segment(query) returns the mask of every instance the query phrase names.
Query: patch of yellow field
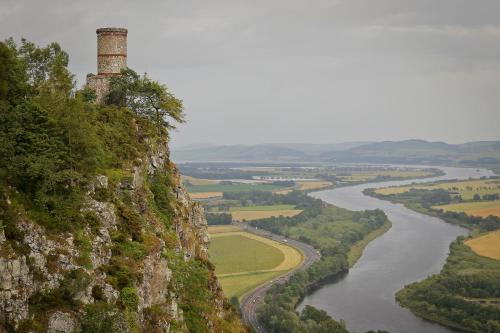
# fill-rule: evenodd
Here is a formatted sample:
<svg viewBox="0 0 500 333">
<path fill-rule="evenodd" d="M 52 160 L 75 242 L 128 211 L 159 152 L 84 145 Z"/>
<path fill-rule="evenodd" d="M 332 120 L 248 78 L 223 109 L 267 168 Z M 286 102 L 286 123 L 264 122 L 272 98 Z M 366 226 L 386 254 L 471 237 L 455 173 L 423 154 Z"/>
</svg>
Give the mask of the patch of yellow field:
<svg viewBox="0 0 500 333">
<path fill-rule="evenodd" d="M 258 211 L 260 210 L 252 211 L 231 211 L 232 218 L 236 221 L 250 221 L 265 218 L 283 216 L 287 217 L 291 217 L 300 214 L 303 210 L 293 209 L 288 210 L 266 210 Z"/>
<path fill-rule="evenodd" d="M 229 226 L 217 226 L 215 227 L 209 227 L 210 238 L 213 240 L 237 235 L 249 238 L 274 248 L 282 252 L 284 258 L 279 264 L 272 268 L 268 269 L 258 269 L 251 271 L 243 271 L 217 275 L 226 296 L 229 297 L 236 296 L 241 298 L 245 293 L 260 285 L 297 267 L 301 264 L 304 258 L 302 252 L 292 246 L 247 232 L 242 231 L 238 228 Z M 242 248 L 235 242 L 233 247 L 226 250 L 234 253 L 242 250 L 242 253 L 250 251 L 252 249 Z"/>
<path fill-rule="evenodd" d="M 291 188 L 283 190 L 275 191 L 272 193 L 285 195 L 291 192 L 292 191 L 294 190 Z"/>
<path fill-rule="evenodd" d="M 497 231 L 490 232 L 484 235 L 476 237 L 472 239 L 466 241 L 465 244 L 471 248 L 475 252 L 479 255 L 486 257 L 492 258 L 493 259 L 500 260 L 500 230 L 495 230 Z"/>
<path fill-rule="evenodd" d="M 190 193 L 189 195 L 191 199 L 207 199 L 211 198 L 222 197 L 224 193 L 220 192 L 199 192 L 197 193 Z"/>
<path fill-rule="evenodd" d="M 485 217 L 492 215 L 495 216 L 500 217 L 500 199 L 495 201 L 489 201 L 469 202 L 463 203 L 435 206 L 432 208 L 438 209 L 442 209 L 445 211 L 459 212 L 463 212 L 468 215 L 474 216 Z"/>
<path fill-rule="evenodd" d="M 500 180 L 496 179 L 483 179 L 481 180 L 475 180 L 455 181 L 435 183 L 425 184 L 417 184 L 399 187 L 392 187 L 377 189 L 376 193 L 383 195 L 398 194 L 406 192 L 412 188 L 419 189 L 426 189 L 430 190 L 435 189 L 443 189 L 453 193 L 458 194 L 465 200 L 469 200 L 473 198 L 476 193 L 480 195 L 500 193 Z"/>
<path fill-rule="evenodd" d="M 186 181 L 192 184 L 193 185 L 207 185 L 216 184 L 220 182 L 218 180 L 202 179 L 189 176 L 184 176 L 184 174 L 181 178 L 183 182 Z"/>
<path fill-rule="evenodd" d="M 241 231 L 241 228 L 231 225 L 213 225 L 215 226 L 210 226 L 208 227 L 208 231 L 210 235 L 219 233 L 223 233 L 236 232 Z"/>
<path fill-rule="evenodd" d="M 329 186 L 333 184 L 332 183 L 328 181 L 300 181 L 302 182 L 297 182 L 297 186 L 298 185 L 300 190 L 311 190 L 324 188 Z"/>
</svg>

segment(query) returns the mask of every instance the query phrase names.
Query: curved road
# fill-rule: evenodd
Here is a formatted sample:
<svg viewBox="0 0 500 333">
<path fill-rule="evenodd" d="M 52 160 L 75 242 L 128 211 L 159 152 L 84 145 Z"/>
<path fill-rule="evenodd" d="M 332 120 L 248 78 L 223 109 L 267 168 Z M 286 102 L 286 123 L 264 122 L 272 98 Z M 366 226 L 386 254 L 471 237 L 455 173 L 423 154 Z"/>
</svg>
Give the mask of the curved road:
<svg viewBox="0 0 500 333">
<path fill-rule="evenodd" d="M 284 284 L 295 272 L 307 269 L 307 268 L 320 259 L 320 253 L 310 245 L 291 239 L 287 239 L 287 244 L 300 250 L 304 254 L 304 259 L 301 265 L 283 275 L 278 277 L 271 281 L 259 286 L 252 291 L 245 295 L 241 303 L 242 316 L 245 323 L 249 325 L 258 333 L 265 333 L 266 331 L 257 318 L 256 309 L 261 302 L 264 296 L 270 287 L 276 284 Z M 257 229 L 245 224 L 242 229 L 249 232 L 278 241 L 283 242 L 286 238 L 261 229 Z"/>
</svg>

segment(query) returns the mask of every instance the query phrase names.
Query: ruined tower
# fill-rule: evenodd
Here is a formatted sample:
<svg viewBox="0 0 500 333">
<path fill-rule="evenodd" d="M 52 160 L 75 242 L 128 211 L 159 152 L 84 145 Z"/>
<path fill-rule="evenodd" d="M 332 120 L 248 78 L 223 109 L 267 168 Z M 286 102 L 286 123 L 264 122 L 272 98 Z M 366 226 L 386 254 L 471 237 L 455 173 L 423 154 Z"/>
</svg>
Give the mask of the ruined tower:
<svg viewBox="0 0 500 333">
<path fill-rule="evenodd" d="M 127 51 L 127 29 L 121 28 L 100 28 L 96 30 L 97 36 L 97 75 L 91 74 L 93 73 L 87 75 L 87 84 L 90 88 L 95 90 L 97 98 L 96 100 L 98 103 L 102 102 L 109 90 L 109 78 L 113 76 L 120 75 L 122 69 L 126 69 Z"/>
</svg>

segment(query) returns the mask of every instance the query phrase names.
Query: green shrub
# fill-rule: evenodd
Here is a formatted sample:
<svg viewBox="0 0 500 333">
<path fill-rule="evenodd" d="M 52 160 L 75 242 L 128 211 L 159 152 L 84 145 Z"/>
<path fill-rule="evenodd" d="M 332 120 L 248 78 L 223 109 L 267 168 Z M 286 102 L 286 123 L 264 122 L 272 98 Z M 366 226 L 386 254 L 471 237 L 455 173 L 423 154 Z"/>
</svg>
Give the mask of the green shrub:
<svg viewBox="0 0 500 333">
<path fill-rule="evenodd" d="M 118 247 L 120 254 L 133 259 L 136 260 L 142 260 L 146 255 L 145 245 L 141 243 L 133 241 L 126 241 L 122 243 L 119 243 L 117 247 Z"/>
<path fill-rule="evenodd" d="M 85 308 L 85 313 L 82 319 L 81 333 L 121 333 L 126 331 L 127 325 L 123 314 L 114 305 L 102 302 L 97 302 L 93 304 L 88 304 Z"/>
<path fill-rule="evenodd" d="M 131 259 L 124 258 L 120 257 L 112 257 L 109 265 L 105 266 L 104 270 L 107 274 L 106 281 L 114 287 L 114 288 L 119 290 L 125 287 L 129 286 L 133 286 L 135 281 L 139 278 L 138 267 L 137 263 Z"/>
<path fill-rule="evenodd" d="M 92 243 L 83 230 L 76 231 L 74 238 L 74 242 L 77 247 L 79 251 L 79 256 L 77 260 L 77 263 L 88 269 L 92 268 L 91 252 L 92 250 Z"/>
<path fill-rule="evenodd" d="M 133 209 L 122 204 L 118 206 L 118 215 L 121 219 L 120 229 L 122 230 L 131 236 L 132 240 L 137 241 L 142 241 L 142 234 L 143 218 Z"/>
<path fill-rule="evenodd" d="M 139 305 L 139 299 L 136 288 L 132 287 L 126 287 L 121 290 L 121 300 L 125 307 L 132 310 L 136 310 L 138 305 Z"/>
<path fill-rule="evenodd" d="M 159 172 L 156 172 L 153 177 L 149 181 L 149 186 L 151 191 L 153 195 L 153 202 L 155 207 L 159 211 L 160 215 L 164 217 L 164 222 L 170 224 L 170 218 L 173 213 L 173 207 L 172 205 L 176 200 L 172 192 L 172 181 L 171 177 L 167 174 Z"/>
</svg>

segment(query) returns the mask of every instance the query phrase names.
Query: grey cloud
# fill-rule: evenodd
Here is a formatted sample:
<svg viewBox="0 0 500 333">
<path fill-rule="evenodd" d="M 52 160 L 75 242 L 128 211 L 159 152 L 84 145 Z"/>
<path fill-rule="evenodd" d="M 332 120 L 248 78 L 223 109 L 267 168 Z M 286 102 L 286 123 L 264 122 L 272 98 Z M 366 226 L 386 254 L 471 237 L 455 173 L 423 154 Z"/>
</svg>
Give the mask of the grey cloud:
<svg viewBox="0 0 500 333">
<path fill-rule="evenodd" d="M 174 134 L 174 144 L 206 142 L 216 143 L 291 142 L 337 142 L 341 141 L 416 138 L 458 141 L 498 138 L 500 76 L 500 2 L 487 0 L 309 0 L 124 1 L 3 0 L 0 4 L 0 38 L 24 36 L 42 45 L 56 39 L 71 55 L 71 67 L 81 83 L 87 72 L 95 71 L 95 28 L 102 26 L 124 26 L 129 28 L 129 65 L 140 72 L 145 72 L 165 83 L 185 101 L 189 121 Z"/>
</svg>

